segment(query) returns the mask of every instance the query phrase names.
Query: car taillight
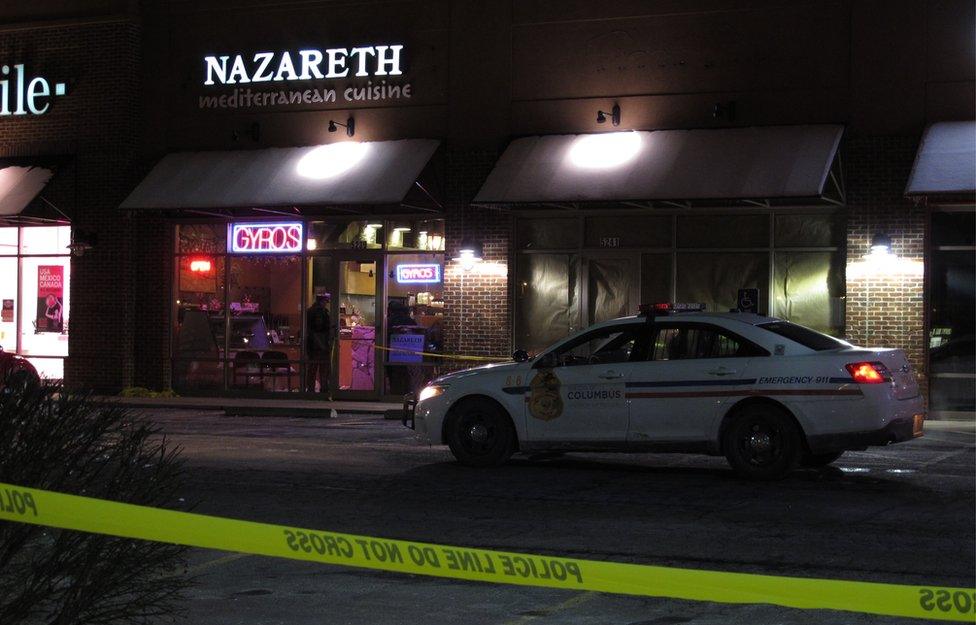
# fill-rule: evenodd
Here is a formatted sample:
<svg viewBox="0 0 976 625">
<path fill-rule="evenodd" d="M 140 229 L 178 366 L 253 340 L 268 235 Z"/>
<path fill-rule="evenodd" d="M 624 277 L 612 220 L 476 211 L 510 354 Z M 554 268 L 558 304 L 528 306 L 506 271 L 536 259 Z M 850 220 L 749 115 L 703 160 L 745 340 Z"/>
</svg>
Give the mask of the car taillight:
<svg viewBox="0 0 976 625">
<path fill-rule="evenodd" d="M 878 384 L 891 381 L 891 374 L 882 362 L 860 362 L 847 364 L 846 367 L 855 382 L 863 384 Z"/>
</svg>

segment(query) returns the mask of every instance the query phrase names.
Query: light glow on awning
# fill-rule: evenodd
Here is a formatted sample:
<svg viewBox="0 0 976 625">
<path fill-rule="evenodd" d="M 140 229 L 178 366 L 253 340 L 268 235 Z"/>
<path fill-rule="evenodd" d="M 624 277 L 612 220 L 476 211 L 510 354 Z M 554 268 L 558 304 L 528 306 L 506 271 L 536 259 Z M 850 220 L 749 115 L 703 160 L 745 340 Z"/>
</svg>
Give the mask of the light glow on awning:
<svg viewBox="0 0 976 625">
<path fill-rule="evenodd" d="M 335 177 L 349 171 L 365 158 L 369 150 L 369 144 L 357 142 L 342 142 L 333 144 L 322 145 L 310 151 L 300 159 L 297 165 L 297 172 L 300 176 L 315 180 L 321 180 Z"/>
<path fill-rule="evenodd" d="M 568 154 L 569 159 L 576 167 L 588 169 L 610 169 L 618 167 L 633 160 L 640 150 L 642 142 L 641 135 L 636 132 L 613 132 L 579 136 L 573 143 Z"/>
</svg>

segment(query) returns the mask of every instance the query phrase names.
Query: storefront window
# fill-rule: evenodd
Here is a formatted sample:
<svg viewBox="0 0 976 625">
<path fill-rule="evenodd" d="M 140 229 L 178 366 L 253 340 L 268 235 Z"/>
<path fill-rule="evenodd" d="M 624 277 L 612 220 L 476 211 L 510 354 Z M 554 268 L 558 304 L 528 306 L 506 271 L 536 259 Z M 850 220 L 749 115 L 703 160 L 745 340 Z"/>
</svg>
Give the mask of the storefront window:
<svg viewBox="0 0 976 625">
<path fill-rule="evenodd" d="M 407 220 L 388 221 L 385 228 L 387 236 L 387 249 L 395 250 L 445 251 L 444 220 Z"/>
<path fill-rule="evenodd" d="M 763 253 L 708 252 L 710 253 L 677 253 L 676 300 L 680 302 L 705 303 L 707 311 L 726 312 L 737 307 L 738 289 L 757 288 L 760 292 L 760 309 L 764 311 L 767 307 L 763 295 L 768 292 L 769 269 L 768 255 Z"/>
<path fill-rule="evenodd" d="M 376 305 L 377 267 L 376 260 L 343 260 L 338 263 L 339 277 L 339 324 L 338 389 L 350 391 L 374 391 L 377 370 L 376 363 L 376 351 L 378 324 Z"/>
<path fill-rule="evenodd" d="M 17 280 L 17 258 L 0 258 L 0 302 L 2 306 L 0 310 L 0 347 L 9 352 L 17 352 L 17 299 L 18 295 Z"/>
<path fill-rule="evenodd" d="M 225 296 L 225 257 L 195 254 L 178 257 L 177 326 L 174 349 L 174 386 L 179 389 L 218 389 L 223 387 L 223 364 L 221 358 L 224 350 L 225 320 L 224 314 Z"/>
<path fill-rule="evenodd" d="M 678 215 L 677 220 L 677 244 L 679 248 L 760 248 L 769 246 L 769 217 L 765 215 Z"/>
<path fill-rule="evenodd" d="M 194 253 L 211 254 L 223 253 L 226 249 L 227 233 L 227 224 L 186 224 L 178 226 L 178 252 L 186 254 Z"/>
<path fill-rule="evenodd" d="M 385 393 L 393 395 L 415 392 L 434 376 L 436 366 L 441 364 L 436 356 L 423 355 L 444 353 L 444 256 L 440 254 L 396 254 L 387 256 L 387 340 L 385 344 L 390 351 L 385 352 L 386 370 Z"/>
<path fill-rule="evenodd" d="M 640 215 L 626 218 L 627 228 L 621 228 L 621 217 L 617 216 L 607 217 L 599 216 L 585 218 L 585 247 L 590 248 L 670 248 L 672 243 L 672 217 L 665 215 Z"/>
<path fill-rule="evenodd" d="M 591 214 L 580 217 L 530 218 L 517 221 L 518 245 L 522 250 L 516 257 L 515 345 L 532 349 L 543 347 L 584 325 L 637 312 L 637 304 L 670 301 L 705 303 L 708 310 L 723 312 L 736 307 L 739 289 L 759 289 L 759 313 L 777 315 L 840 337 L 844 330 L 844 299 L 843 242 L 846 235 L 842 214 L 789 211 L 780 213 L 746 214 L 645 213 Z"/>
<path fill-rule="evenodd" d="M 641 282 L 640 301 L 645 303 L 666 302 L 672 300 L 671 291 L 672 259 L 671 254 L 643 254 L 641 262 Z"/>
<path fill-rule="evenodd" d="M 846 234 L 842 218 L 835 214 L 783 214 L 775 216 L 775 243 L 777 247 L 843 247 Z"/>
<path fill-rule="evenodd" d="M 18 255 L 18 228 L 14 227 L 0 227 L 0 256 L 11 255 Z"/>
<path fill-rule="evenodd" d="M 564 249 L 575 248 L 580 245 L 580 226 L 579 219 L 553 218 L 547 219 L 520 219 L 517 223 L 517 238 L 519 249 Z"/>
<path fill-rule="evenodd" d="M 589 324 L 596 323 L 636 313 L 638 308 L 639 284 L 639 274 L 634 270 L 635 260 L 627 256 L 602 256 L 586 257 L 586 298 Z"/>
<path fill-rule="evenodd" d="M 71 242 L 70 227 L 66 226 L 59 226 L 55 227 L 27 227 L 21 228 L 21 253 L 33 255 L 43 254 L 62 255 L 69 253 L 68 246 Z"/>
<path fill-rule="evenodd" d="M 383 220 L 373 219 L 371 220 L 322 221 L 308 224 L 309 230 L 306 247 L 309 251 L 333 249 L 382 249 L 384 226 Z"/>
<path fill-rule="evenodd" d="M 579 256 L 571 254 L 545 254 L 536 253 L 521 255 L 518 265 L 516 289 L 516 332 L 514 344 L 516 348 L 535 353 L 556 341 L 579 329 L 579 294 L 578 284 Z"/>
<path fill-rule="evenodd" d="M 4 350 L 26 356 L 35 366 L 42 377 L 56 379 L 63 378 L 63 358 L 68 355 L 68 339 L 70 308 L 70 258 L 67 247 L 70 240 L 70 227 L 21 227 L 0 228 L 0 285 L 0 345 Z M 17 256 L 19 239 L 21 254 L 35 254 Z"/>
<path fill-rule="evenodd" d="M 947 416 L 963 416 L 971 418 L 976 412 L 976 247 L 973 233 L 976 212 L 933 212 L 932 217 L 932 237 L 933 247 L 930 266 L 930 333 L 929 337 L 930 411 Z"/>
<path fill-rule="evenodd" d="M 230 256 L 227 311 L 230 315 L 227 357 L 231 387 L 273 391 L 296 392 L 301 390 L 300 364 L 302 355 L 301 261 L 299 255 Z"/>
<path fill-rule="evenodd" d="M 774 315 L 834 336 L 841 336 L 843 332 L 844 318 L 844 267 L 841 254 L 837 252 L 777 252 L 775 256 L 774 277 Z"/>
</svg>

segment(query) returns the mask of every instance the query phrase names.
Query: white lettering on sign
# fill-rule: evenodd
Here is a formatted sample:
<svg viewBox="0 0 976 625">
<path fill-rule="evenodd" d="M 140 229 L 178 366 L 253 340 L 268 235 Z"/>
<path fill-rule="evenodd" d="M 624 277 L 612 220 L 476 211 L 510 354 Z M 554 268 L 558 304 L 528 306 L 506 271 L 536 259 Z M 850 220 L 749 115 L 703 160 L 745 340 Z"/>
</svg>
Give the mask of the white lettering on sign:
<svg viewBox="0 0 976 625">
<path fill-rule="evenodd" d="M 299 222 L 289 222 L 285 223 L 231 223 L 228 229 L 228 246 L 232 253 L 298 253 L 302 251 L 303 231 L 303 224 Z"/>
<path fill-rule="evenodd" d="M 615 248 L 619 247 L 620 243 L 620 237 L 601 237 L 600 241 L 601 247 L 610 248 Z"/>
<path fill-rule="evenodd" d="M 11 66 L 4 64 L 0 66 L 0 116 L 35 114 L 43 115 L 50 109 L 50 96 L 62 96 L 66 94 L 66 84 L 62 82 L 54 83 L 53 95 L 49 81 L 42 77 L 37 77 L 27 80 L 24 63 Z"/>
<path fill-rule="evenodd" d="M 295 54 L 289 51 L 263 52 L 245 55 L 209 55 L 204 57 L 205 85 L 223 85 L 246 84 L 254 82 L 276 82 L 344 78 L 352 71 L 356 77 L 380 76 L 402 76 L 401 55 L 404 45 L 389 45 L 365 46 L 351 48 L 307 49 L 300 50 Z"/>
<path fill-rule="evenodd" d="M 441 281 L 441 266 L 438 264 L 401 264 L 396 266 L 396 279 L 399 284 L 424 284 L 437 283 Z"/>
</svg>

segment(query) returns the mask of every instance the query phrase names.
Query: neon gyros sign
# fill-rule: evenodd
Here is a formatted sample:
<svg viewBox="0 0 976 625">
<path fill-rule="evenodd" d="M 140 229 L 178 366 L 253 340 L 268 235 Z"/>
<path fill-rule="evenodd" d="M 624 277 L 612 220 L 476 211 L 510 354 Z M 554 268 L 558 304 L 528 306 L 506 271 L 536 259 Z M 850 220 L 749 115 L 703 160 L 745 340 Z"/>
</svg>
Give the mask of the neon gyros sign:
<svg viewBox="0 0 976 625">
<path fill-rule="evenodd" d="M 232 253 L 298 253 L 302 252 L 303 234 L 303 224 L 299 222 L 283 222 L 279 223 L 231 223 L 228 228 L 228 246 Z"/>
<path fill-rule="evenodd" d="M 400 284 L 428 284 L 441 282 L 441 268 L 439 264 L 401 264 L 396 266 L 396 281 Z"/>
</svg>

